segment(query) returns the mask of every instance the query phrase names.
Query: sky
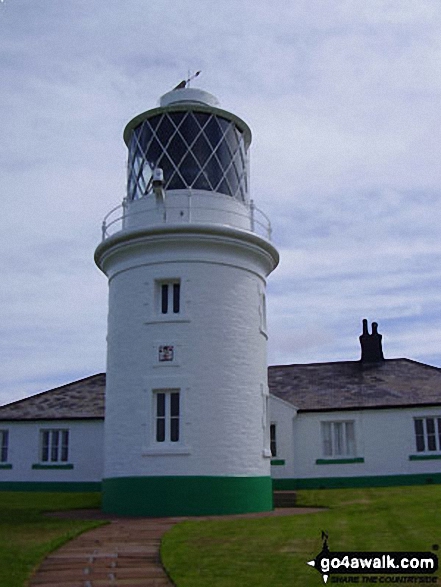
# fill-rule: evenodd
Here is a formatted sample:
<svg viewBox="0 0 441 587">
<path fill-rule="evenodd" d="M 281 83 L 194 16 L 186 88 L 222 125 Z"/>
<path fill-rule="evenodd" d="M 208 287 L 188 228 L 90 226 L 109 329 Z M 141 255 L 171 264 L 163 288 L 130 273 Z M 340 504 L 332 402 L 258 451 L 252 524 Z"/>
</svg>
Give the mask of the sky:
<svg viewBox="0 0 441 587">
<path fill-rule="evenodd" d="M 272 221 L 273 242 L 281 253 L 280 265 L 268 279 L 268 364 L 282 364 L 358 360 L 362 318 L 378 322 L 386 358 L 404 357 L 441 367 L 441 3 L 437 0 L 275 0 L 271 2 L 182 0 L 1 0 L 0 5 L 0 251 L 0 405 L 92 374 L 106 371 L 107 280 L 92 261 L 104 215 L 124 199 L 127 151 L 122 138 L 123 128 L 134 116 L 156 106 L 159 98 L 194 70 L 203 70 L 194 85 L 216 95 L 223 107 L 244 119 L 252 129 L 251 164 L 251 196 Z"/>
</svg>

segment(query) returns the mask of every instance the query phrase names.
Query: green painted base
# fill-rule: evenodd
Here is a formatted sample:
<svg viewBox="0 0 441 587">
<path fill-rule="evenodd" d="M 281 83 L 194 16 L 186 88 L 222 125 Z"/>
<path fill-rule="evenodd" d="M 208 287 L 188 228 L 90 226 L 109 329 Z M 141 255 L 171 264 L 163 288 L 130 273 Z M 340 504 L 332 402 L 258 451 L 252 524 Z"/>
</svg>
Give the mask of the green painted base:
<svg viewBox="0 0 441 587">
<path fill-rule="evenodd" d="M 0 482 L 0 491 L 14 491 L 45 492 L 100 492 L 102 488 L 102 484 L 99 482 L 14 482 Z"/>
<path fill-rule="evenodd" d="M 218 477 L 196 476 L 169 476 L 165 477 L 133 477 L 103 479 L 103 503 L 102 508 L 105 513 L 113 513 L 121 515 L 154 517 L 159 516 L 185 516 L 220 515 L 266 511 L 272 510 L 272 481 L 270 477 Z"/>
<path fill-rule="evenodd" d="M 413 485 L 441 484 L 441 473 L 429 473 L 425 474 L 396 475 L 382 476 L 341 477 L 327 477 L 303 479 L 273 479 L 273 490 L 314 489 L 341 488 L 372 487 L 403 486 Z"/>
</svg>

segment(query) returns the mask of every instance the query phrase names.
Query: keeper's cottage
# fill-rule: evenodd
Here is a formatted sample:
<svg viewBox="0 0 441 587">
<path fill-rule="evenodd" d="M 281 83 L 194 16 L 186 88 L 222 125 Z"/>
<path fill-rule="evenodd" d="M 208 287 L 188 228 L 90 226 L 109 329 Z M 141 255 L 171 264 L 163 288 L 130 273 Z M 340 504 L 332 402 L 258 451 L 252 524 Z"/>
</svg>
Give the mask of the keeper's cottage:
<svg viewBox="0 0 441 587">
<path fill-rule="evenodd" d="M 246 123 L 233 114 L 220 108 L 215 97 L 201 89 L 178 88 L 161 97 L 159 107 L 136 116 L 123 131 L 128 150 L 128 191 L 120 212 L 114 210 L 103 225 L 103 240 L 96 250 L 94 260 L 109 280 L 108 348 L 104 447 L 103 510 L 120 514 L 155 515 L 217 514 L 271 510 L 272 506 L 271 457 L 269 439 L 265 293 L 266 278 L 278 264 L 278 252 L 269 240 L 269 224 L 265 216 L 257 217 L 257 210 L 249 196 L 248 160 L 251 132 Z"/>
</svg>

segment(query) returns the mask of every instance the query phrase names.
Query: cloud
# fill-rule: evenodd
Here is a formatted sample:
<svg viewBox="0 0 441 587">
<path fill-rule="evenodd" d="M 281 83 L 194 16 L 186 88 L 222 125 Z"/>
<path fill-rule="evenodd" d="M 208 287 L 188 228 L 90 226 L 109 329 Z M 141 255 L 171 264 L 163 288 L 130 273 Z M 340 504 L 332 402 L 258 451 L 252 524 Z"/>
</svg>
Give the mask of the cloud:
<svg viewBox="0 0 441 587">
<path fill-rule="evenodd" d="M 441 87 L 441 7 L 430 0 L 373 0 L 366 4 L 351 0 L 303 0 L 266 4 L 227 0 L 215 6 L 206 0 L 109 1 L 7 0 L 0 5 L 1 124 L 5 140 L 0 144 L 1 196 L 0 236 L 2 277 L 0 320 L 2 360 L 1 400 L 5 401 L 105 369 L 106 281 L 93 264 L 93 250 L 99 241 L 101 218 L 124 198 L 126 149 L 121 137 L 124 126 L 133 116 L 156 105 L 158 97 L 185 77 L 188 69 L 204 70 L 197 82 L 220 98 L 222 106 L 244 118 L 253 129 L 251 195 L 272 220 L 274 241 L 281 251 L 281 265 L 269 279 L 268 293 L 269 353 L 271 363 L 356 359 L 361 318 L 377 319 L 387 343 L 386 356 L 406 356 L 441 365 L 440 341 L 440 170 L 439 99 Z"/>
</svg>

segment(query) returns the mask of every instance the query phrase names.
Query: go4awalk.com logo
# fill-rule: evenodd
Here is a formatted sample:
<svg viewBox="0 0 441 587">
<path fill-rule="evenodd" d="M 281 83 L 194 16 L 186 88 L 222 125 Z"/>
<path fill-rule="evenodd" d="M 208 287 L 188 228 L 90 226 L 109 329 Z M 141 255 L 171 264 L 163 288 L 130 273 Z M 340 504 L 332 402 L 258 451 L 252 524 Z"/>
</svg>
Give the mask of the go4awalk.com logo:
<svg viewBox="0 0 441 587">
<path fill-rule="evenodd" d="M 418 584 L 437 584 L 437 577 L 433 575 L 438 569 L 438 557 L 431 552 L 331 552 L 328 545 L 328 534 L 322 531 L 322 540 L 323 544 L 321 552 L 312 560 L 306 563 L 321 573 L 324 583 L 330 582 L 337 583 L 368 583 L 389 584 L 395 583 Z"/>
</svg>

